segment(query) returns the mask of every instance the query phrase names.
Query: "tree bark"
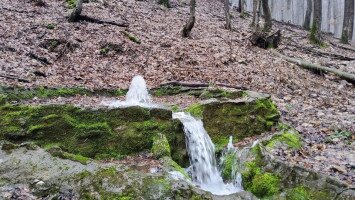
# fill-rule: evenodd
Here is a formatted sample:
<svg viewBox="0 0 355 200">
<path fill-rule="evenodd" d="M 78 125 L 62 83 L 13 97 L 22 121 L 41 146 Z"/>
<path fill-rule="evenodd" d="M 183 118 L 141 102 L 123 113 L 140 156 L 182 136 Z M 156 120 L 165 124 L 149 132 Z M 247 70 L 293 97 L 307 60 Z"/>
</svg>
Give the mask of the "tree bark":
<svg viewBox="0 0 355 200">
<path fill-rule="evenodd" d="M 182 33 L 182 37 L 190 37 L 190 35 L 191 31 L 194 26 L 195 20 L 195 12 L 196 4 L 196 0 L 190 0 L 190 15 L 189 19 L 187 23 L 184 27 Z"/>
<path fill-rule="evenodd" d="M 312 4 L 312 0 L 307 0 L 307 7 L 305 17 L 303 26 L 306 30 L 310 30 L 310 26 L 311 20 L 312 9 L 313 5 Z"/>
<path fill-rule="evenodd" d="M 314 13 L 312 26 L 311 30 L 310 41 L 315 44 L 319 45 L 323 45 L 321 32 L 322 16 L 322 0 L 314 0 L 313 7 Z"/>
<path fill-rule="evenodd" d="M 244 4 L 245 6 L 245 0 L 239 0 L 239 11 L 242 17 L 243 17 L 245 13 L 245 9 Z"/>
<path fill-rule="evenodd" d="M 257 30 L 259 29 L 259 25 L 260 9 L 260 4 L 261 6 L 260 1 L 262 0 L 253 0 L 253 17 L 251 26 L 254 27 L 255 27 L 256 31 Z"/>
<path fill-rule="evenodd" d="M 72 12 L 69 18 L 69 21 L 72 22 L 77 21 L 82 11 L 83 7 L 83 0 L 78 0 L 76 6 Z"/>
<path fill-rule="evenodd" d="M 348 73 L 335 69 L 318 65 L 314 64 L 298 59 L 289 57 L 284 55 L 273 49 L 271 49 L 271 51 L 273 54 L 282 58 L 289 62 L 296 64 L 304 68 L 315 71 L 321 72 L 328 73 L 328 72 L 333 73 L 341 78 L 346 80 L 352 83 L 355 83 L 355 75 L 353 74 Z"/>
<path fill-rule="evenodd" d="M 341 42 L 346 44 L 352 39 L 354 23 L 354 0 L 345 0 L 344 15 L 343 26 L 342 31 Z"/>
<path fill-rule="evenodd" d="M 230 13 L 230 9 L 229 0 L 224 0 L 224 9 L 226 20 L 225 28 L 229 30 L 231 30 L 231 24 Z"/>
<path fill-rule="evenodd" d="M 272 28 L 272 20 L 269 6 L 268 1 L 269 0 L 261 0 L 262 2 L 262 7 L 264 15 L 265 21 L 264 27 L 263 30 L 265 32 L 269 32 Z"/>
</svg>

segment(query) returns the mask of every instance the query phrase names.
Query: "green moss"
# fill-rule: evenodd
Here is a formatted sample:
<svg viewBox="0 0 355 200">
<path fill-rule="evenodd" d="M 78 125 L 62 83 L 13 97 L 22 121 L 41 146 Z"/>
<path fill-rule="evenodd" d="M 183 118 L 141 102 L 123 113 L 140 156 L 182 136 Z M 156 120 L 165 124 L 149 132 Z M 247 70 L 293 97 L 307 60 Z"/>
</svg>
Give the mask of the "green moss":
<svg viewBox="0 0 355 200">
<path fill-rule="evenodd" d="M 56 26 L 56 25 L 52 23 L 48 23 L 46 26 L 47 29 L 51 29 L 51 30 L 55 28 Z"/>
<path fill-rule="evenodd" d="M 234 99 L 238 97 L 240 97 L 241 94 L 238 92 L 234 92 L 228 91 L 221 89 L 206 89 L 202 91 L 201 95 L 198 96 L 203 99 L 216 98 L 223 98 Z"/>
<path fill-rule="evenodd" d="M 250 187 L 250 191 L 255 195 L 260 198 L 265 197 L 269 197 L 273 195 L 278 193 L 280 190 L 280 178 L 270 173 L 264 173 L 262 174 L 256 174 L 252 181 L 252 186 Z"/>
<path fill-rule="evenodd" d="M 160 133 L 157 134 L 157 135 L 153 137 L 153 145 L 151 151 L 154 157 L 156 158 L 160 158 L 166 156 L 171 156 L 171 153 L 169 144 L 167 139 L 166 136 Z"/>
<path fill-rule="evenodd" d="M 136 44 L 141 44 L 141 41 L 136 37 L 132 35 L 126 31 L 122 31 L 122 32 L 127 38 L 133 42 L 138 43 Z"/>
<path fill-rule="evenodd" d="M 320 191 L 314 190 L 306 186 L 302 186 L 302 185 L 300 186 L 286 190 L 286 199 L 289 200 L 328 200 L 333 199 L 332 195 L 330 195 L 326 192 L 324 191 Z"/>
<path fill-rule="evenodd" d="M 311 28 L 310 36 L 309 38 L 311 43 L 319 46 L 324 46 L 324 44 L 317 36 L 317 27 L 316 23 L 313 23 L 312 27 Z"/>
<path fill-rule="evenodd" d="M 164 157 L 159 160 L 163 163 L 164 167 L 170 171 L 177 171 L 181 173 L 187 180 L 190 180 L 190 178 L 186 171 L 178 164 L 169 157 L 167 156 Z"/>
<path fill-rule="evenodd" d="M 348 33 L 347 31 L 343 31 L 341 38 L 340 42 L 341 40 L 341 43 L 345 44 L 349 44 L 349 40 Z"/>
<path fill-rule="evenodd" d="M 278 135 L 274 135 L 269 141 L 267 141 L 265 145 L 270 148 L 274 148 L 277 144 L 284 144 L 293 149 L 298 149 L 302 147 L 301 136 L 295 131 L 290 129 Z"/>
<path fill-rule="evenodd" d="M 258 100 L 249 102 L 231 102 L 215 103 L 203 104 L 203 121 L 204 125 L 212 140 L 215 143 L 222 138 L 228 138 L 231 134 L 234 138 L 239 140 L 248 137 L 270 131 L 272 126 L 277 123 L 280 115 L 278 110 L 276 106 L 271 99 L 267 98 L 263 98 Z"/>
<path fill-rule="evenodd" d="M 166 85 L 168 86 L 164 86 L 151 90 L 150 92 L 155 96 L 170 96 L 179 94 L 185 92 L 182 88 L 181 86 L 174 86 Z"/>
<path fill-rule="evenodd" d="M 242 174 L 243 186 L 245 189 L 246 190 L 250 190 L 252 186 L 254 177 L 262 172 L 261 168 L 254 162 L 247 162 L 249 163 L 245 163 L 246 169 L 240 174 Z"/>
<path fill-rule="evenodd" d="M 26 106 L 18 106 L 6 105 L 0 107 L 0 128 L 0 139 L 4 138 L 10 141 L 23 142 L 28 141 L 32 141 L 38 145 L 44 147 L 54 145 L 59 147 L 64 151 L 73 154 L 91 158 L 104 159 L 114 158 L 119 159 L 128 155 L 133 155 L 145 151 L 151 151 L 153 144 L 153 137 L 160 133 L 166 137 L 163 142 L 164 147 L 171 146 L 171 153 L 174 159 L 178 159 L 179 163 L 183 161 L 186 154 L 184 136 L 182 129 L 181 124 L 170 118 L 162 119 L 157 119 L 151 115 L 150 110 L 145 108 L 133 107 L 107 110 L 107 109 L 94 110 L 77 108 L 72 106 L 60 105 Z M 168 155 L 169 151 L 165 149 L 162 155 Z"/>
<path fill-rule="evenodd" d="M 0 105 L 4 105 L 6 103 L 4 102 L 18 101 L 22 100 L 31 99 L 35 97 L 40 98 L 49 98 L 61 96 L 66 97 L 78 95 L 86 95 L 91 96 L 95 95 L 110 96 L 121 96 L 126 94 L 127 90 L 121 89 L 116 89 L 112 90 L 106 89 L 94 90 L 90 90 L 83 88 L 48 88 L 42 87 L 29 89 L 23 88 L 15 88 L 1 87 L 0 85 Z M 53 39 L 50 42 L 49 50 L 54 50 L 59 44 L 58 40 Z"/>
<path fill-rule="evenodd" d="M 187 112 L 191 114 L 193 116 L 198 118 L 202 118 L 203 116 L 203 107 L 202 105 L 198 103 L 195 103 L 189 106 L 189 107 L 185 109 L 185 112 Z"/>
<path fill-rule="evenodd" d="M 179 112 L 180 111 L 180 107 L 177 105 L 172 105 L 171 108 L 172 111 L 175 112 Z"/>
<path fill-rule="evenodd" d="M 236 167 L 237 163 L 237 157 L 235 153 L 236 152 L 229 152 L 223 157 L 224 159 L 221 168 L 221 173 L 224 181 L 225 180 L 231 180 L 232 178 L 233 168 Z"/>
<path fill-rule="evenodd" d="M 103 55 L 107 55 L 109 53 L 110 49 L 107 47 L 102 48 L 100 50 L 100 54 Z"/>
<path fill-rule="evenodd" d="M 3 94 L 0 93 L 0 106 L 1 106 L 7 103 L 7 95 Z"/>
<path fill-rule="evenodd" d="M 70 9 L 72 9 L 76 7 L 76 0 L 66 0 L 67 4 Z"/>
<path fill-rule="evenodd" d="M 158 3 L 165 6 L 165 7 L 169 8 L 170 6 L 170 0 L 159 0 Z"/>
<path fill-rule="evenodd" d="M 64 158 L 67 159 L 74 161 L 80 162 L 81 164 L 86 165 L 89 161 L 90 159 L 86 157 L 76 154 L 69 154 L 71 153 L 64 152 L 63 155 Z"/>
</svg>

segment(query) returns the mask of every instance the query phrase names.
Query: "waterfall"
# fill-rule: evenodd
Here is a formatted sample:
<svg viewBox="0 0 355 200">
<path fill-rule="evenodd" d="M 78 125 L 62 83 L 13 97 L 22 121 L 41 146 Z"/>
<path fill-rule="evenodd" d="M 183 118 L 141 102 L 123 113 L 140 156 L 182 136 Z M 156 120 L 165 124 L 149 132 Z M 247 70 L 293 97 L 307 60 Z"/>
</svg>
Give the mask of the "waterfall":
<svg viewBox="0 0 355 200">
<path fill-rule="evenodd" d="M 232 166 L 232 170 L 231 175 L 233 182 L 232 182 L 235 187 L 241 189 L 239 190 L 243 190 L 242 181 L 242 176 L 240 172 L 239 173 L 238 168 L 240 165 L 240 159 L 242 155 L 243 151 L 243 150 L 238 152 L 237 148 L 234 147 L 233 142 L 233 138 L 234 137 L 230 136 L 228 146 L 227 144 L 227 148 L 222 154 L 221 161 L 221 165 L 223 165 L 225 160 L 225 156 L 228 154 L 233 154 L 234 158 L 234 162 Z"/>
<path fill-rule="evenodd" d="M 186 139 L 186 143 L 189 156 L 190 160 L 190 165 L 189 169 L 192 176 L 192 181 L 203 189 L 217 195 L 226 195 L 234 193 L 241 191 L 241 189 L 230 183 L 224 183 L 217 166 L 215 155 L 215 147 L 203 126 L 202 121 L 194 118 L 190 115 L 182 112 L 173 113 L 173 118 L 178 119 L 183 123 Z"/>
</svg>

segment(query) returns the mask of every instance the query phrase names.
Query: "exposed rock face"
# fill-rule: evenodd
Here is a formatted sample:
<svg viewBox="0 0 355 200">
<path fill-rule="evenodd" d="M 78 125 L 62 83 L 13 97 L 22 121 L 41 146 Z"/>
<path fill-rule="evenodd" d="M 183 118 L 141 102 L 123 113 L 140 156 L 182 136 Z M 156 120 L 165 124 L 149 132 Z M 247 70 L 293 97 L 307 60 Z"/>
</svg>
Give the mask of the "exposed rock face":
<svg viewBox="0 0 355 200">
<path fill-rule="evenodd" d="M 166 138 L 170 145 L 172 158 L 180 164 L 186 164 L 187 158 L 185 147 L 185 137 L 180 122 L 171 118 L 172 114 L 170 110 L 154 108 L 150 109 L 138 107 L 134 107 L 110 109 L 84 109 L 71 106 L 61 105 L 26 106 L 8 105 L 0 107 L 0 126 L 2 127 L 0 131 L 0 140 L 4 139 L 15 143 L 31 141 L 43 147 L 50 148 L 56 146 L 69 153 L 97 159 L 118 158 L 128 155 L 131 155 L 145 151 L 149 152 L 152 148 L 153 138 L 162 133 Z"/>
<path fill-rule="evenodd" d="M 72 200 L 85 199 L 118 199 L 122 200 L 141 199 L 200 199 L 198 200 L 210 199 L 254 200 L 253 195 L 248 192 L 239 193 L 227 196 L 223 198 L 215 196 L 208 192 L 203 191 L 195 187 L 190 183 L 184 180 L 178 180 L 171 178 L 168 172 L 174 170 L 178 170 L 169 163 L 173 162 L 167 157 L 159 161 L 154 160 L 147 158 L 142 158 L 139 163 L 104 163 L 92 161 L 85 166 L 77 162 L 54 157 L 43 149 L 30 150 L 23 147 L 19 147 L 6 152 L 0 149 L 0 197 L 7 199 L 13 198 L 31 200 L 46 198 L 47 199 L 68 199 Z M 152 168 L 159 168 L 155 172 Z"/>
<path fill-rule="evenodd" d="M 251 136 L 260 134 L 271 130 L 271 127 L 275 125 L 278 121 L 280 116 L 276 106 L 272 101 L 268 95 L 253 93 L 246 93 L 247 97 L 242 99 L 230 101 L 232 100 L 225 101 L 221 100 L 209 101 L 202 103 L 198 109 L 196 105 L 194 110 L 199 110 L 206 129 L 214 143 L 221 144 L 227 144 L 229 135 L 238 140 Z"/>
</svg>

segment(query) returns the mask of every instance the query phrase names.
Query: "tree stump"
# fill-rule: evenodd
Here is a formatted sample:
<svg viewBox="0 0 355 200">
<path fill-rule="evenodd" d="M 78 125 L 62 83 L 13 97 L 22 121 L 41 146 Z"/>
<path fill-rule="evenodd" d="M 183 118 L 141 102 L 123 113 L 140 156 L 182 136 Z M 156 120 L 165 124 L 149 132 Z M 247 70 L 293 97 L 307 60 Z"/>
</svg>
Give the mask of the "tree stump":
<svg viewBox="0 0 355 200">
<path fill-rule="evenodd" d="M 264 49 L 271 48 L 277 48 L 279 45 L 281 41 L 281 30 L 278 30 L 278 31 L 271 35 L 266 34 L 268 33 L 262 32 L 255 32 L 249 37 L 249 41 L 253 44 L 251 45 L 257 46 Z"/>
</svg>

